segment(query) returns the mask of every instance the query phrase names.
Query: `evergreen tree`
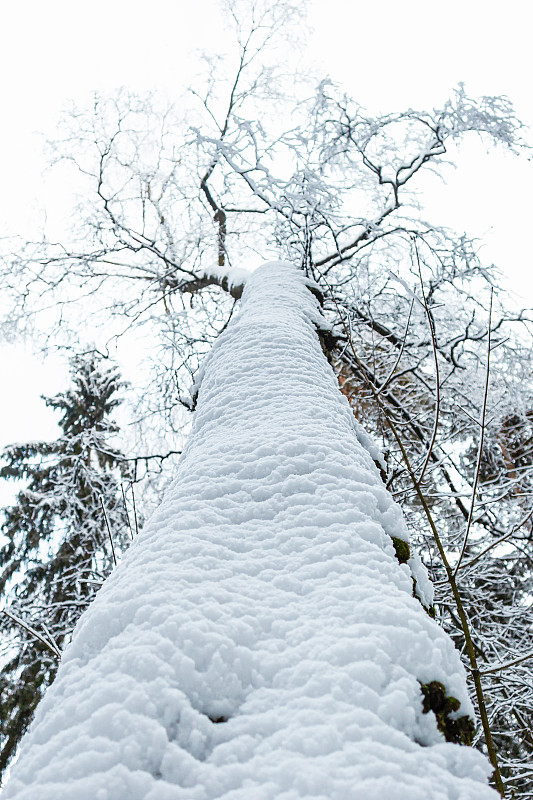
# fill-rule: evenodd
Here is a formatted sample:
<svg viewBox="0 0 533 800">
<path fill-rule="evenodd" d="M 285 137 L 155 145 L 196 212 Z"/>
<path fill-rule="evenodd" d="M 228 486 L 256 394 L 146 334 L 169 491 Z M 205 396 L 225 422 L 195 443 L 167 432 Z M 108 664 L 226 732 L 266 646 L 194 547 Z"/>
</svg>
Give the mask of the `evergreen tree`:
<svg viewBox="0 0 533 800">
<path fill-rule="evenodd" d="M 128 479 L 127 463 L 119 451 L 109 445 L 108 439 L 119 430 L 109 417 L 120 402 L 118 393 L 123 384 L 116 369 L 108 365 L 99 354 L 93 352 L 73 358 L 71 366 L 72 388 L 45 401 L 47 405 L 60 413 L 61 435 L 56 441 L 12 445 L 4 450 L 0 478 L 24 481 L 15 504 L 4 510 L 1 532 L 7 540 L 0 552 L 0 594 L 9 604 L 0 621 L 6 640 L 7 660 L 0 671 L 0 774 L 4 771 L 32 717 L 35 708 L 46 688 L 54 680 L 60 652 L 80 615 L 93 598 L 99 585 L 111 570 L 116 554 L 126 546 L 126 514 L 121 493 L 121 481 Z"/>
</svg>

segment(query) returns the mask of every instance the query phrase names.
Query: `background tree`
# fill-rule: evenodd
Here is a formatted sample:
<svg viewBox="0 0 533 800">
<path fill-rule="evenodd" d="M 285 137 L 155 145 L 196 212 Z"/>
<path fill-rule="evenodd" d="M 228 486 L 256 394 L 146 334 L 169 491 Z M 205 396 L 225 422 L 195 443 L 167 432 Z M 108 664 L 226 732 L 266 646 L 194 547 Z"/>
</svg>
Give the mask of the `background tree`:
<svg viewBox="0 0 533 800">
<path fill-rule="evenodd" d="M 510 782 L 533 797 L 531 775 L 524 766 L 531 757 L 527 709 L 532 707 L 531 653 L 530 610 L 531 551 L 529 422 L 531 413 L 530 326 L 524 311 L 508 311 L 497 288 L 497 272 L 480 262 L 475 243 L 424 218 L 423 193 L 429 174 L 444 174 L 449 146 L 470 135 L 517 153 L 524 148 L 521 125 L 506 97 L 470 98 L 462 85 L 442 107 L 427 112 L 414 109 L 373 117 L 327 80 L 312 84 L 290 76 L 276 49 L 282 35 L 292 36 L 297 6 L 289 2 L 227 4 L 227 18 L 233 20 L 237 49 L 227 59 L 211 59 L 206 79 L 178 109 L 156 96 L 138 97 L 124 91 L 95 101 L 89 110 L 72 109 L 53 148 L 55 159 L 72 164 L 81 177 L 80 192 L 84 197 L 71 241 L 33 243 L 7 265 L 6 282 L 18 298 L 21 317 L 57 302 L 60 312 L 54 332 L 65 335 L 70 310 L 82 301 L 104 325 L 108 338 L 126 338 L 144 327 L 154 345 L 147 355 L 156 373 L 140 387 L 142 416 L 169 433 L 185 424 L 180 406 L 190 406 L 187 393 L 202 358 L 232 316 L 242 290 L 242 267 L 270 255 L 288 257 L 316 280 L 333 333 L 323 340 L 358 417 L 380 440 L 388 458 L 380 465 L 387 484 L 404 507 L 438 585 L 438 619 L 456 636 L 472 675 L 486 671 L 489 722 L 495 726 Z M 465 648 L 465 622 L 460 619 L 450 573 L 471 631 L 473 653 L 487 663 L 474 666 Z"/>
<path fill-rule="evenodd" d="M 120 390 L 124 385 L 116 368 L 94 351 L 73 358 L 71 363 L 72 387 L 65 392 L 46 400 L 46 404 L 60 413 L 61 436 L 55 441 L 12 445 L 4 450 L 0 478 L 24 482 L 13 506 L 4 509 L 1 532 L 7 540 L 0 551 L 0 592 L 7 605 L 0 617 L 0 625 L 5 638 L 4 661 L 0 674 L 0 769 L 4 771 L 32 718 L 36 706 L 55 676 L 60 654 L 81 614 L 94 597 L 97 589 L 112 569 L 117 556 L 127 545 L 130 535 L 121 485 L 130 478 L 128 463 L 109 441 L 119 430 L 112 420 L 113 412 L 120 403 Z"/>
<path fill-rule="evenodd" d="M 521 796 L 531 796 L 531 670 L 532 666 L 531 615 L 531 460 L 525 445 L 510 456 L 513 439 L 504 433 L 506 408 L 527 409 L 530 398 L 528 369 L 520 370 L 525 353 L 514 364 L 522 385 L 506 383 L 507 363 L 496 362 L 493 350 L 499 342 L 489 318 L 478 334 L 485 340 L 485 354 L 478 352 L 479 370 L 471 362 L 464 387 L 454 381 L 451 368 L 434 345 L 434 370 L 418 372 L 420 347 L 411 361 L 407 337 L 397 338 L 387 358 L 383 344 L 375 357 L 375 344 L 353 315 L 345 329 L 350 344 L 340 360 L 341 382 L 359 418 L 371 421 L 388 447 L 388 483 L 408 514 L 411 531 L 417 531 L 421 548 L 437 588 L 437 616 L 462 650 L 474 678 L 480 672 L 486 698 L 489 725 L 494 735 L 506 784 Z M 431 336 L 436 338 L 444 328 L 439 326 L 442 315 L 438 302 L 425 313 Z M 469 625 L 477 663 L 472 662 L 465 645 L 465 629 Z M 460 620 L 452 583 L 462 599 L 467 625 Z M 527 412 L 520 422 L 522 443 L 528 442 Z M 489 464 L 497 456 L 501 471 L 497 475 Z M 437 532 L 446 554 L 446 563 L 437 543 Z M 387 372 L 387 360 L 395 369 Z M 344 365 L 351 360 L 353 371 Z M 395 437 L 400 431 L 401 447 Z"/>
</svg>

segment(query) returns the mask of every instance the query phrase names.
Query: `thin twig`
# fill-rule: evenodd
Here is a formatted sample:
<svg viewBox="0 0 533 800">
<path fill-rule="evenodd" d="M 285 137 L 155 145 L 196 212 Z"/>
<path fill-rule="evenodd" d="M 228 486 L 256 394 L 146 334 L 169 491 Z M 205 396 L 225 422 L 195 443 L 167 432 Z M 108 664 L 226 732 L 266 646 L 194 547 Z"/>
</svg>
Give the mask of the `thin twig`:
<svg viewBox="0 0 533 800">
<path fill-rule="evenodd" d="M 50 631 L 44 622 L 40 622 L 42 628 L 46 634 L 49 640 L 53 645 L 57 652 L 60 652 L 60 649 Z"/>
<path fill-rule="evenodd" d="M 461 565 L 461 569 L 465 569 L 473 565 L 489 551 L 503 542 L 507 540 L 517 532 L 533 515 L 533 508 L 527 515 L 508 532 L 489 544 L 487 547 L 469 561 Z"/>
<path fill-rule="evenodd" d="M 133 482 L 131 482 L 130 485 L 131 490 L 132 494 L 132 500 L 134 512 L 135 528 L 136 535 L 138 535 L 139 531 L 138 520 L 136 506 L 136 505 Z"/>
<path fill-rule="evenodd" d="M 417 480 L 421 484 L 433 452 L 437 434 L 440 415 L 440 407 L 441 403 L 440 392 L 440 377 L 437 347 L 435 331 L 433 319 L 429 309 L 424 287 L 419 254 L 417 244 L 415 238 L 414 245 L 416 255 L 421 288 L 424 306 L 430 331 L 434 358 L 436 383 L 435 413 L 433 430 L 426 457 L 420 474 Z"/>
<path fill-rule="evenodd" d="M 496 667 L 481 671 L 480 674 L 485 675 L 500 671 L 509 668 L 529 659 L 533 657 L 533 651 L 526 655 L 510 662 L 505 663 Z"/>
<path fill-rule="evenodd" d="M 14 622 L 24 629 L 48 648 L 56 657 L 61 658 L 61 652 L 53 642 L 49 642 L 34 629 L 26 623 L 5 609 L 3 609 L 3 613 Z"/>
<path fill-rule="evenodd" d="M 110 542 L 114 564 L 116 567 L 117 562 L 114 545 L 110 526 L 107 514 L 102 496 L 100 496 L 100 500 L 105 520 Z"/>
<path fill-rule="evenodd" d="M 121 482 L 121 489 L 123 501 L 124 509 L 126 514 L 127 522 L 130 533 L 131 538 L 133 541 L 134 537 L 132 529 L 128 511 L 127 506 L 125 493 L 123 484 Z"/>
<path fill-rule="evenodd" d="M 475 475 L 473 484 L 469 514 L 463 543 L 460 555 L 454 571 L 454 579 L 457 574 L 465 554 L 473 519 L 475 503 L 481 468 L 486 422 L 486 415 L 488 395 L 490 372 L 491 336 L 493 295 L 493 290 L 491 289 L 488 332 L 486 372 L 484 394 L 480 426 L 481 430 L 478 451 Z"/>
<path fill-rule="evenodd" d="M 400 350 L 393 366 L 385 380 L 381 384 L 377 393 L 379 395 L 386 388 L 394 374 L 402 357 L 404 351 L 414 303 L 414 299 L 412 299 L 410 307 L 407 322 L 405 328 L 404 336 L 403 336 Z"/>
</svg>

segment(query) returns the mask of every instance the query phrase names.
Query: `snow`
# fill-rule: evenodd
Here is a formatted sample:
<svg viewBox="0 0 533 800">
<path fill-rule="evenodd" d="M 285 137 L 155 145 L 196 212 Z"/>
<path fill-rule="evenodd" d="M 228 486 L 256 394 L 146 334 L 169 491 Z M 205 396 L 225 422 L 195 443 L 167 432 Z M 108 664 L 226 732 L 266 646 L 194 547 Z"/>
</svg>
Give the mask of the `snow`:
<svg viewBox="0 0 533 800">
<path fill-rule="evenodd" d="M 478 751 L 444 741 L 432 712 L 423 715 L 420 682 L 439 681 L 461 702 L 460 714 L 473 714 L 462 666 L 452 643 L 412 594 L 412 569 L 423 601 L 431 601 L 429 581 L 417 556 L 400 566 L 390 537 L 408 539 L 402 513 L 384 488 L 363 436 L 323 354 L 315 330 L 321 314 L 302 273 L 284 262 L 273 262 L 258 269 L 247 280 L 240 312 L 216 343 L 204 366 L 192 433 L 167 496 L 81 619 L 53 684 L 39 708 L 3 797 L 23 800 L 243 800 L 495 800 L 498 796 L 486 783 L 491 767 Z"/>
<path fill-rule="evenodd" d="M 250 271 L 239 267 L 226 265 L 222 266 L 212 264 L 205 273 L 205 277 L 209 278 L 213 277 L 222 284 L 222 281 L 227 282 L 228 288 L 230 289 L 240 286 L 244 286 L 250 274 Z"/>
</svg>

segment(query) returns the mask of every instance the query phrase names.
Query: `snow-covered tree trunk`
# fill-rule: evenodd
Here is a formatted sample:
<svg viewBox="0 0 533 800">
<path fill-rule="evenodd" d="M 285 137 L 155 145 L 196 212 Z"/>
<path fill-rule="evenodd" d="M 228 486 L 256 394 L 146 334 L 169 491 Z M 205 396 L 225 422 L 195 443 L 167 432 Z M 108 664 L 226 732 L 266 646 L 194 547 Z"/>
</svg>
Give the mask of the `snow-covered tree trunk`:
<svg viewBox="0 0 533 800">
<path fill-rule="evenodd" d="M 409 552 L 405 522 L 375 468 L 373 446 L 355 420 L 322 352 L 317 330 L 325 324 L 303 273 L 284 263 L 272 263 L 255 271 L 246 284 L 241 311 L 217 341 L 202 371 L 194 426 L 175 479 L 164 501 L 81 620 L 54 683 L 39 708 L 4 797 L 20 800 L 290 800 L 312 797 L 333 800 L 419 800 L 437 799 L 490 800 L 498 795 L 486 785 L 490 766 L 479 752 L 454 742 L 469 740 L 472 712 L 460 659 L 451 641 L 429 616 L 430 587 L 420 560 Z"/>
</svg>

